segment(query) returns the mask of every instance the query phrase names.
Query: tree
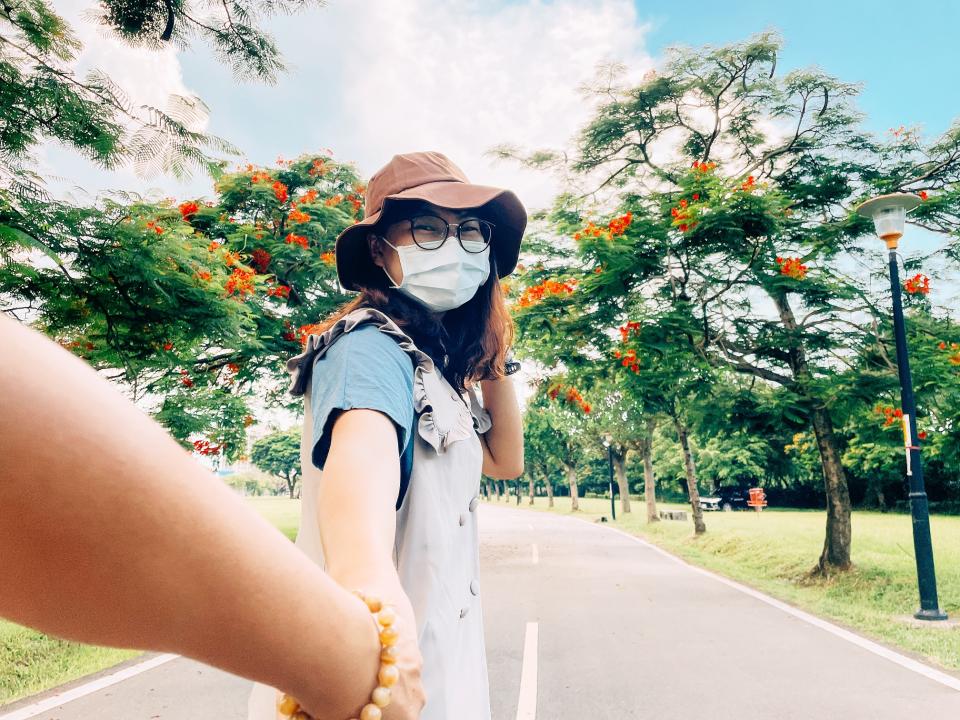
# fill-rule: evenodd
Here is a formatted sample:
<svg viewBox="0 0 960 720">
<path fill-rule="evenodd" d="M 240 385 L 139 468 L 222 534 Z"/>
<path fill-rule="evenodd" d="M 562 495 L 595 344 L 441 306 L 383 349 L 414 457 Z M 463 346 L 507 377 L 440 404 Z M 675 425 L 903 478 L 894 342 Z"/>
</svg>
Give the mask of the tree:
<svg viewBox="0 0 960 720">
<path fill-rule="evenodd" d="M 885 142 L 863 131 L 853 101 L 857 88 L 817 70 L 795 71 L 781 77 L 775 71 L 780 39 L 766 34 L 726 47 L 675 51 L 660 73 L 651 73 L 637 86 L 622 85 L 616 71 L 606 73 L 594 89 L 597 103 L 591 120 L 580 134 L 575 149 L 566 153 L 539 151 L 523 159 L 535 167 L 558 166 L 578 179 L 585 198 L 614 197 L 620 212 L 627 212 L 644 242 L 633 241 L 640 252 L 626 256 L 615 226 L 588 225 L 581 234 L 610 252 L 583 253 L 585 259 L 601 260 L 600 275 L 612 274 L 622 293 L 661 294 L 663 302 L 686 307 L 695 324 L 677 327 L 676 339 L 683 338 L 705 363 L 755 377 L 778 388 L 791 415 L 807 422 L 815 438 L 822 469 L 827 506 L 825 541 L 815 572 L 826 573 L 851 567 L 851 502 L 834 415 L 836 375 L 869 339 L 871 319 L 879 316 L 876 297 L 842 269 L 863 254 L 857 240 L 873 229 L 852 210 L 867 195 L 898 190 L 937 193 L 913 220 L 940 234 L 956 233 L 960 216 L 960 124 L 935 142 L 924 144 L 916 133 L 899 129 Z M 955 258 L 956 241 L 948 238 L 940 252 Z M 662 266 L 658 278 L 651 277 L 651 265 Z M 505 146 L 500 155 L 522 155 Z"/>
<path fill-rule="evenodd" d="M 56 202 L 25 201 L 26 213 L 0 214 L 0 222 L 16 228 L 15 233 L 0 237 L 0 308 L 19 319 L 30 322 L 116 381 L 125 382 L 135 400 L 157 405 L 156 416 L 186 445 L 198 433 L 215 445 L 226 445 L 227 457 L 237 457 L 243 446 L 236 435 L 248 413 L 245 400 L 255 394 L 271 404 L 290 404 L 284 360 L 298 352 L 311 326 L 348 299 L 336 282 L 333 252 L 335 236 L 357 217 L 363 190 L 352 168 L 323 155 L 307 155 L 272 168 L 245 167 L 223 175 L 216 185 L 217 202 L 150 203 L 105 201 L 97 207 L 79 208 Z M 24 249 L 42 248 L 49 260 L 42 262 Z M 227 428 L 234 437 L 221 437 Z"/>
<path fill-rule="evenodd" d="M 103 70 L 92 70 L 85 79 L 77 77 L 69 66 L 82 47 L 69 26 L 45 0 L 7 0 L 0 5 L 0 173 L 0 210 L 10 213 L 26 198 L 47 199 L 42 180 L 28 165 L 32 149 L 43 139 L 56 139 L 103 167 L 112 168 L 131 162 L 142 176 L 161 171 L 184 177 L 194 165 L 218 178 L 223 166 L 219 153 L 238 153 L 237 149 L 225 140 L 193 130 L 209 113 L 199 97 L 170 96 L 166 109 L 134 104 Z M 99 22 L 128 43 L 157 49 L 170 41 L 185 49 L 195 36 L 208 40 L 223 60 L 232 65 L 238 78 L 272 81 L 284 67 L 279 52 L 269 36 L 254 25 L 257 20 L 277 12 L 295 12 L 320 3 L 315 0 L 251 1 L 231 0 L 210 5 L 203 18 L 184 0 L 105 0 L 99 4 Z"/>
<path fill-rule="evenodd" d="M 564 385 L 561 380 L 553 379 L 546 383 L 541 383 L 528 404 L 524 418 L 525 440 L 533 440 L 530 447 L 532 464 L 544 477 L 548 487 L 549 501 L 552 507 L 551 470 L 558 465 L 563 468 L 566 481 L 570 489 L 572 511 L 579 511 L 578 470 L 583 462 L 582 453 L 588 433 L 586 428 L 590 407 L 575 388 Z"/>
<path fill-rule="evenodd" d="M 257 467 L 265 472 L 281 477 L 285 481 L 290 499 L 298 497 L 300 493 L 294 494 L 300 474 L 300 431 L 296 428 L 285 431 L 275 432 L 256 441 L 253 445 L 251 452 L 251 462 Z"/>
</svg>

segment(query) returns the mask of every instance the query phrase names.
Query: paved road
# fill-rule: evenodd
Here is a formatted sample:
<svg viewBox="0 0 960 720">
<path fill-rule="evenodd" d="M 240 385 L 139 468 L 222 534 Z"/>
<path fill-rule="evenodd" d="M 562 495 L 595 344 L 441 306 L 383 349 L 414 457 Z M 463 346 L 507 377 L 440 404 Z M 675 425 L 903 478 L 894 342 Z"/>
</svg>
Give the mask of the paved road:
<svg viewBox="0 0 960 720">
<path fill-rule="evenodd" d="M 532 720 L 533 700 L 538 720 L 674 719 L 735 720 L 861 720 L 922 717 L 926 720 L 960 719 L 960 691 L 904 667 L 607 528 L 557 516 L 529 512 L 493 503 L 481 505 L 482 585 L 494 720 L 520 720 Z M 37 720 L 243 720 L 250 682 L 180 657 L 122 682 L 33 716 Z M 43 699 L 33 698 L 0 710 L 0 720 L 11 712 Z M 538 632 L 537 652 L 527 636 L 533 626 Z M 526 645 L 526 690 L 520 691 Z M 534 660 L 537 684 L 532 686 Z"/>
</svg>

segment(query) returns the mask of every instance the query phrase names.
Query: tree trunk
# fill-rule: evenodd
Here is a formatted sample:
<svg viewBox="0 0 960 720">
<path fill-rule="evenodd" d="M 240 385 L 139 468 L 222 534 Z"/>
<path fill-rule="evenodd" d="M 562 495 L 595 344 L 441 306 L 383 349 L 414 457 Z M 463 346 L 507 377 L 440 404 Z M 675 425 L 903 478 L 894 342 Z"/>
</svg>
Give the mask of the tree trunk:
<svg viewBox="0 0 960 720">
<path fill-rule="evenodd" d="M 529 505 L 534 505 L 535 493 L 535 478 L 531 477 L 528 482 L 529 496 Z"/>
<path fill-rule="evenodd" d="M 631 513 L 629 489 L 625 470 L 627 450 L 621 449 L 618 453 L 615 449 L 612 455 L 614 473 L 618 486 L 621 499 L 621 512 L 624 514 Z"/>
<path fill-rule="evenodd" d="M 674 417 L 674 422 L 681 444 L 683 455 L 688 493 L 692 511 L 696 535 L 706 532 L 699 496 L 694 459 L 689 444 L 688 431 L 685 425 Z"/>
<path fill-rule="evenodd" d="M 851 542 L 851 505 L 846 477 L 840 459 L 831 419 L 827 410 L 823 407 L 812 410 L 811 418 L 821 458 L 827 499 L 827 518 L 825 542 L 822 553 L 814 572 L 827 575 L 832 570 L 848 570 L 851 566 L 850 554 Z"/>
<path fill-rule="evenodd" d="M 545 481 L 548 498 L 548 507 L 554 507 L 554 494 L 553 489 L 552 482 L 548 476 Z"/>
<path fill-rule="evenodd" d="M 577 477 L 576 467 L 572 465 L 566 465 L 566 476 L 570 487 L 571 505 L 571 511 L 579 511 Z"/>
<path fill-rule="evenodd" d="M 653 434 L 656 424 L 656 420 L 647 420 L 647 435 L 640 440 L 640 449 L 643 461 L 645 496 L 647 516 L 647 523 L 654 523 L 659 521 L 656 505 L 656 492 L 655 479 L 652 461 L 652 444 Z"/>
<path fill-rule="evenodd" d="M 828 574 L 830 570 L 846 570 L 850 568 L 851 526 L 851 509 L 847 479 L 840 460 L 840 455 L 829 412 L 813 397 L 815 406 L 810 415 L 820 454 L 826 494 L 827 520 L 824 547 L 814 573 Z M 811 376 L 803 346 L 799 340 L 787 349 L 791 371 L 795 380 L 799 381 L 801 388 L 809 383 Z M 781 292 L 769 294 L 777 307 L 783 327 L 791 333 L 798 332 L 798 325 L 786 295 Z"/>
<path fill-rule="evenodd" d="M 296 499 L 295 497 L 296 475 L 292 474 L 288 474 L 285 479 L 287 486 L 289 499 Z"/>
</svg>

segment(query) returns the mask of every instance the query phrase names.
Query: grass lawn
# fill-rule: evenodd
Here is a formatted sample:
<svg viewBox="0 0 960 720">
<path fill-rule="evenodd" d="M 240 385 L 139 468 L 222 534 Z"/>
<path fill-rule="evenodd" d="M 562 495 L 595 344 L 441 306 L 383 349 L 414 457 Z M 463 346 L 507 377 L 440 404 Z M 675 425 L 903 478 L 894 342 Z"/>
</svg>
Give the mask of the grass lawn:
<svg viewBox="0 0 960 720">
<path fill-rule="evenodd" d="M 645 521 L 645 504 L 634 500 L 631 513 L 624 517 L 617 502 L 617 520 L 613 526 L 650 541 L 688 561 L 731 578 L 880 641 L 914 653 L 955 672 L 960 670 L 960 626 L 944 629 L 916 627 L 905 621 L 919 606 L 912 538 L 912 525 L 910 515 L 855 511 L 852 519 L 854 571 L 825 580 L 809 581 L 806 574 L 815 564 L 823 546 L 826 512 L 786 510 L 782 511 L 705 513 L 707 533 L 698 539 L 693 535 L 692 522 L 662 521 L 649 527 Z M 934 516 L 931 521 L 940 605 L 953 618 L 960 618 L 960 517 Z M 519 507 L 592 520 L 610 513 L 610 499 L 590 498 L 580 500 L 581 511 L 571 514 L 569 498 L 557 498 L 554 510 L 547 508 L 547 499 L 538 497 L 532 509 L 523 498 Z M 689 509 L 678 505 L 660 505 L 660 509 Z"/>
<path fill-rule="evenodd" d="M 35 630 L 0 619 L 0 705 L 58 686 L 89 674 L 95 673 L 142 654 L 139 650 L 125 650 L 93 646 L 52 637 Z M 251 506 L 293 541 L 299 523 L 300 501 L 277 497 L 257 497 L 247 499 Z"/>
</svg>

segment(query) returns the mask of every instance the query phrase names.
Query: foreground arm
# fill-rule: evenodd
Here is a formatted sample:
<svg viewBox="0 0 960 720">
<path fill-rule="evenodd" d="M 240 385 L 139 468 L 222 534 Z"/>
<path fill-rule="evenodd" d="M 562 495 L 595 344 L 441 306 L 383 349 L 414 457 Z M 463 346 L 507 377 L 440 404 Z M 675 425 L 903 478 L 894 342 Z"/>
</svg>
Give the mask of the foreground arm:
<svg viewBox="0 0 960 720">
<path fill-rule="evenodd" d="M 369 697 L 370 683 L 379 668 L 377 631 L 363 603 L 339 586 L 221 482 L 198 466 L 164 431 L 85 364 L 48 339 L 0 315 L 0 577 L 0 615 L 58 636 L 91 643 L 180 653 L 292 693 L 314 716 L 348 718 Z"/>
</svg>

